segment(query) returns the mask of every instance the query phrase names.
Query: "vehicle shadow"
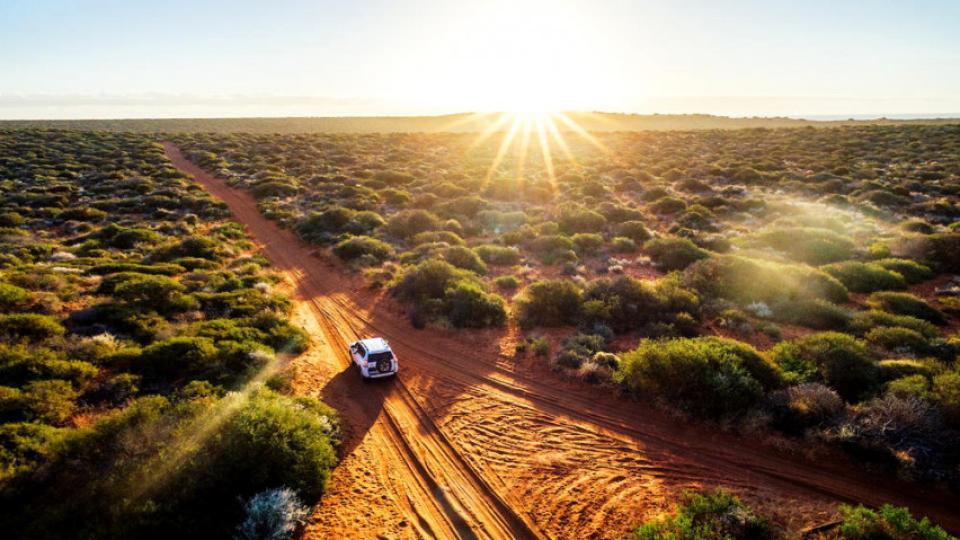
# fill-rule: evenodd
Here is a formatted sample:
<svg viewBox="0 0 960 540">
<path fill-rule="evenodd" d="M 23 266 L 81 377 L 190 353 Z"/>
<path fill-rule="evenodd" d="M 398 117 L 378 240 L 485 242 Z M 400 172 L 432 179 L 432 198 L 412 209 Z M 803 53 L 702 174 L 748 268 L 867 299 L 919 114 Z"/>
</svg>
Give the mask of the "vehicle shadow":
<svg viewBox="0 0 960 540">
<path fill-rule="evenodd" d="M 342 421 L 343 434 L 340 449 L 341 456 L 349 456 L 362 441 L 381 413 L 384 399 L 393 384 L 394 378 L 363 380 L 355 367 L 351 365 L 338 373 L 326 383 L 319 393 L 323 401 L 339 411 Z"/>
</svg>

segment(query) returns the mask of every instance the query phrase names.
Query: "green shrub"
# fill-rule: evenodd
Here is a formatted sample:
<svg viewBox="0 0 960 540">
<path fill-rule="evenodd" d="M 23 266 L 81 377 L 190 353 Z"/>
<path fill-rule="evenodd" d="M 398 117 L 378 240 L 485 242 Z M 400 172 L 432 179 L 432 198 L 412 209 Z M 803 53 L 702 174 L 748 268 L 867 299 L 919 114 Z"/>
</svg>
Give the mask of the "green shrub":
<svg viewBox="0 0 960 540">
<path fill-rule="evenodd" d="M 357 211 L 339 206 L 334 206 L 321 212 L 314 212 L 296 224 L 296 232 L 300 237 L 309 242 L 324 244 L 330 242 L 342 234 L 366 235 L 386 223 L 378 214 L 367 211 Z"/>
<path fill-rule="evenodd" d="M 918 520 L 912 516 L 907 508 L 900 508 L 886 504 L 875 510 L 859 505 L 855 507 L 847 505 L 840 505 L 841 523 L 836 530 L 840 538 L 847 540 L 948 540 L 954 538 L 941 528 L 933 524 L 926 518 Z"/>
<path fill-rule="evenodd" d="M 882 292 L 871 294 L 866 303 L 871 307 L 895 314 L 918 318 L 934 324 L 941 325 L 946 323 L 946 318 L 940 311 L 934 308 L 921 299 L 909 293 Z"/>
<path fill-rule="evenodd" d="M 624 383 L 629 389 L 640 394 L 665 399 L 695 416 L 717 418 L 740 415 L 757 403 L 765 391 L 779 387 L 782 378 L 779 369 L 748 344 L 724 338 L 711 337 L 661 340 L 642 340 L 638 348 L 622 355 L 620 372 Z"/>
<path fill-rule="evenodd" d="M 541 261 L 547 264 L 552 264 L 562 260 L 569 260 L 570 255 L 576 258 L 573 241 L 567 236 L 555 235 L 541 235 L 534 238 L 525 246 Z"/>
<path fill-rule="evenodd" d="M 574 248 L 577 253 L 582 256 L 586 256 L 596 254 L 603 245 L 604 241 L 601 235 L 594 233 L 576 233 L 571 238 L 574 244 Z"/>
<path fill-rule="evenodd" d="M 0 424 L 0 480 L 28 471 L 45 462 L 55 453 L 68 430 L 34 422 Z"/>
<path fill-rule="evenodd" d="M 566 234 L 585 233 L 594 233 L 602 231 L 606 225 L 606 218 L 597 212 L 580 207 L 570 206 L 561 209 L 558 221 L 559 228 Z"/>
<path fill-rule="evenodd" d="M 572 325 L 578 322 L 580 313 L 581 291 L 573 282 L 565 280 L 547 280 L 532 283 L 523 292 L 521 297 L 516 300 L 515 307 L 518 321 L 523 327 Z"/>
<path fill-rule="evenodd" d="M 38 380 L 26 384 L 23 388 L 21 402 L 25 412 L 25 418 L 29 421 L 37 421 L 57 425 L 64 423 L 72 414 L 75 408 L 75 401 L 79 394 L 68 381 L 58 380 Z"/>
<path fill-rule="evenodd" d="M 464 245 L 465 243 L 461 237 L 455 233 L 450 231 L 425 231 L 415 235 L 410 239 L 409 244 L 416 246 L 428 243 L 445 243 L 454 246 Z"/>
<path fill-rule="evenodd" d="M 865 343 L 848 335 L 835 332 L 824 332 L 777 344 L 770 353 L 771 358 L 785 373 L 787 380 L 794 382 L 821 382 L 836 390 L 846 400 L 852 402 L 859 401 L 868 397 L 875 391 L 879 382 L 879 368 L 872 359 Z"/>
<path fill-rule="evenodd" d="M 921 375 L 928 380 L 935 375 L 943 371 L 943 367 L 941 363 L 933 359 L 914 359 L 906 358 L 904 359 L 891 359 L 881 360 L 878 364 L 880 371 L 881 380 L 888 381 L 908 376 L 917 375 Z"/>
<path fill-rule="evenodd" d="M 188 375 L 198 375 L 208 372 L 214 367 L 218 357 L 218 351 L 211 339 L 202 337 L 193 337 L 179 336 L 156 342 L 144 348 L 137 364 L 137 369 L 150 378 L 166 381 L 173 381 Z"/>
<path fill-rule="evenodd" d="M 474 274 L 468 271 L 457 268 L 444 260 L 430 259 L 415 266 L 407 268 L 394 287 L 394 293 L 401 299 L 412 304 L 412 315 L 414 324 L 419 325 L 429 318 L 444 317 L 454 325 L 473 327 L 502 325 L 507 317 L 503 300 L 499 297 L 485 292 Z"/>
<path fill-rule="evenodd" d="M 843 330 L 848 326 L 851 316 L 846 309 L 821 299 L 798 299 L 791 302 L 772 305 L 776 318 L 784 322 L 821 330 Z"/>
<path fill-rule="evenodd" d="M 88 362 L 76 360 L 66 360 L 52 350 L 34 347 L 30 348 L 0 344 L 0 385 L 19 386 L 36 379 L 61 379 L 76 383 L 82 383 L 88 381 L 97 375 L 98 369 Z"/>
<path fill-rule="evenodd" d="M 665 278 L 656 282 L 642 281 L 624 275 L 614 280 L 600 279 L 591 282 L 586 286 L 582 298 L 583 302 L 581 308 L 582 322 L 589 324 L 601 323 L 619 331 L 639 329 L 655 323 L 682 325 L 686 323 L 687 318 L 696 319 L 699 314 L 699 299 L 695 293 L 680 286 L 675 279 Z"/>
<path fill-rule="evenodd" d="M 854 245 L 853 241 L 829 229 L 823 229 L 799 227 L 792 227 L 772 230 L 758 234 L 756 238 L 760 243 L 785 253 L 795 260 L 815 265 L 825 264 L 848 259 L 852 256 Z"/>
<path fill-rule="evenodd" d="M 923 335 L 916 331 L 908 328 L 898 327 L 878 327 L 867 332 L 864 337 L 869 344 L 891 351 L 904 350 L 910 351 L 916 353 L 921 353 L 927 350 L 929 346 L 929 342 Z"/>
<path fill-rule="evenodd" d="M 192 236 L 184 239 L 174 244 L 157 249 L 150 256 L 151 260 L 160 261 L 169 261 L 175 259 L 188 257 L 215 260 L 220 259 L 222 255 L 222 249 L 220 244 L 211 238 L 196 236 Z"/>
<path fill-rule="evenodd" d="M 611 241 L 611 247 L 614 252 L 619 253 L 632 253 L 637 251 L 638 247 L 635 241 L 627 237 L 618 236 L 613 238 Z"/>
<path fill-rule="evenodd" d="M 767 397 L 767 409 L 770 414 L 773 424 L 780 430 L 795 434 L 803 434 L 808 428 L 828 426 L 845 411 L 845 403 L 833 389 L 818 383 L 804 383 L 773 392 Z"/>
<path fill-rule="evenodd" d="M 484 274 L 488 271 L 486 265 L 476 252 L 464 246 L 453 246 L 443 250 L 442 254 L 445 260 L 456 267 L 468 270 L 478 274 Z"/>
<path fill-rule="evenodd" d="M 644 223 L 640 221 L 626 221 L 617 225 L 614 229 L 616 236 L 628 238 L 639 244 L 651 238 L 651 234 Z"/>
<path fill-rule="evenodd" d="M 368 236 L 353 236 L 339 242 L 334 247 L 332 252 L 345 261 L 351 262 L 355 261 L 363 265 L 372 265 L 379 264 L 393 257 L 394 253 L 393 247 L 384 242 Z"/>
<path fill-rule="evenodd" d="M 0 315 L 0 336 L 9 341 L 25 341 L 31 343 L 36 343 L 61 336 L 65 333 L 64 327 L 55 319 L 49 316 L 31 313 L 19 313 L 15 314 Z"/>
<path fill-rule="evenodd" d="M 677 237 L 651 239 L 644 244 L 644 250 L 660 268 L 666 271 L 681 270 L 695 262 L 708 257 L 709 253 L 697 246 L 687 238 Z"/>
<path fill-rule="evenodd" d="M 485 244 L 473 248 L 476 254 L 486 263 L 501 266 L 519 264 L 521 257 L 519 250 L 514 247 L 502 246 L 491 244 Z"/>
<path fill-rule="evenodd" d="M 904 289 L 907 283 L 902 275 L 875 263 L 864 263 L 857 261 L 844 261 L 823 266 L 820 269 L 835 277 L 851 291 L 862 293 L 893 289 Z"/>
<path fill-rule="evenodd" d="M 673 514 L 656 519 L 643 524 L 636 530 L 634 536 L 639 540 L 761 540 L 776 538 L 773 527 L 764 519 L 757 516 L 735 496 L 719 489 L 713 492 L 701 493 L 686 492 L 681 496 L 680 504 Z"/>
<path fill-rule="evenodd" d="M 798 299 L 820 299 L 832 302 L 845 302 L 848 298 L 847 290 L 838 280 L 819 270 L 802 265 L 783 264 L 729 255 L 721 255 L 698 261 L 686 270 L 684 280 L 686 285 L 697 290 L 703 295 L 710 298 L 724 298 L 746 305 L 755 302 L 763 302 L 771 306 L 781 306 L 786 309 Z"/>
<path fill-rule="evenodd" d="M 19 508 L 17 513 L 5 512 L 1 519 L 16 538 L 48 538 L 61 536 L 64 530 L 83 538 L 152 538 L 182 536 L 189 530 L 188 537 L 230 537 L 243 517 L 243 500 L 274 486 L 288 486 L 312 504 L 322 494 L 336 459 L 334 448 L 339 424 L 331 409 L 311 398 L 289 398 L 264 389 L 217 398 L 211 390 L 193 385 L 173 401 L 160 397 L 141 398 L 120 412 L 102 417 L 95 425 L 71 437 L 48 465 L 36 474 L 19 477 L 2 494 L 4 506 Z M 215 436 L 206 436 L 211 426 L 215 426 Z"/>
<path fill-rule="evenodd" d="M 928 339 L 935 338 L 939 333 L 936 327 L 931 323 L 921 319 L 905 315 L 897 315 L 885 311 L 875 310 L 868 310 L 855 313 L 849 324 L 849 329 L 856 334 L 864 335 L 873 328 L 882 327 L 899 327 L 908 328 L 918 332 Z"/>
<path fill-rule="evenodd" d="M 496 295 L 484 293 L 479 284 L 461 281 L 446 290 L 444 295 L 445 313 L 448 320 L 456 327 L 466 327 L 481 328 L 502 326 L 506 320 L 506 312 L 504 300 Z"/>
<path fill-rule="evenodd" d="M 872 262 L 880 267 L 899 274 L 910 284 L 916 284 L 928 280 L 934 276 L 930 268 L 915 261 L 907 259 L 889 258 L 884 258 Z"/>
<path fill-rule="evenodd" d="M 510 291 L 515 290 L 519 287 L 520 283 L 519 279 L 517 277 L 510 275 L 502 275 L 494 279 L 494 283 L 497 287 L 501 289 Z"/>
<path fill-rule="evenodd" d="M 654 201 L 650 206 L 651 210 L 659 214 L 674 214 L 682 211 L 686 209 L 687 205 L 685 201 L 676 197 L 668 196 L 664 196 Z"/>
<path fill-rule="evenodd" d="M 161 313 L 180 312 L 185 311 L 193 307 L 194 303 L 193 298 L 181 294 L 186 288 L 176 281 L 166 276 L 158 276 L 130 273 L 125 275 L 125 279 L 114 285 L 112 293 L 115 298 L 134 308 L 148 310 L 154 310 Z"/>
<path fill-rule="evenodd" d="M 0 283 L 0 310 L 7 311 L 22 305 L 28 300 L 30 296 L 29 292 L 22 288 L 8 283 Z"/>
<path fill-rule="evenodd" d="M 954 369 L 950 371 L 933 376 L 931 388 L 933 399 L 939 404 L 944 415 L 951 424 L 956 427 L 960 426 L 960 369 Z"/>
<path fill-rule="evenodd" d="M 893 253 L 898 257 L 922 262 L 927 265 L 942 272 L 951 272 L 956 273 L 960 272 L 960 232 L 949 232 L 927 235 L 918 234 L 912 235 L 907 235 L 898 239 L 891 248 Z"/>
<path fill-rule="evenodd" d="M 397 238 L 404 239 L 412 237 L 422 232 L 435 230 L 443 228 L 441 220 L 435 215 L 427 210 L 404 210 L 392 216 L 386 223 L 385 228 L 388 234 Z"/>
</svg>

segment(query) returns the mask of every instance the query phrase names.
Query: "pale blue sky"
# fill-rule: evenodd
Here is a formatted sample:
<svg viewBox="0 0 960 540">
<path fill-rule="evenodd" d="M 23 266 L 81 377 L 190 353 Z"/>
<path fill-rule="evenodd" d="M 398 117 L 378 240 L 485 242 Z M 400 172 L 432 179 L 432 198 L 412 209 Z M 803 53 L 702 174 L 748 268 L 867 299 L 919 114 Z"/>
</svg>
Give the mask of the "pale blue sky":
<svg viewBox="0 0 960 540">
<path fill-rule="evenodd" d="M 499 0 L 468 2 L 417 0 L 335 2 L 315 0 L 176 0 L 143 2 L 135 0 L 1 0 L 0 5 L 0 118 L 398 114 L 439 113 L 472 110 L 554 108 L 640 112 L 701 112 L 738 115 L 893 114 L 960 113 L 960 0 L 877 1 L 673 0 Z"/>
</svg>

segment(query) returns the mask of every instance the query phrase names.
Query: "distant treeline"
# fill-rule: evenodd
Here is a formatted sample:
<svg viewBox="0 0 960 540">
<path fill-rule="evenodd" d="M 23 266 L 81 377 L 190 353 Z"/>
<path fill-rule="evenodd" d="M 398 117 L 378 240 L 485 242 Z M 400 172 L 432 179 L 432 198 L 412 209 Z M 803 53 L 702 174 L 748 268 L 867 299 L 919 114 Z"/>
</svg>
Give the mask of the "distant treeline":
<svg viewBox="0 0 960 540">
<path fill-rule="evenodd" d="M 0 121 L 0 130 L 31 128 L 150 133 L 159 132 L 208 132 L 291 133 L 477 132 L 484 131 L 495 125 L 495 129 L 506 130 L 510 128 L 511 122 L 500 122 L 500 113 L 473 114 L 463 113 L 437 116 L 327 117 L 243 118 L 127 119 L 81 120 L 12 120 Z M 673 115 L 648 115 L 613 113 L 579 113 L 567 113 L 567 117 L 578 126 L 589 131 L 694 130 L 756 128 L 812 127 L 829 127 L 841 125 L 893 124 L 947 124 L 960 123 L 960 119 L 917 119 L 911 120 L 893 119 L 816 121 L 781 117 L 762 117 L 738 118 L 699 114 Z M 556 127 L 562 131 L 571 129 L 564 122 L 556 121 Z"/>
</svg>

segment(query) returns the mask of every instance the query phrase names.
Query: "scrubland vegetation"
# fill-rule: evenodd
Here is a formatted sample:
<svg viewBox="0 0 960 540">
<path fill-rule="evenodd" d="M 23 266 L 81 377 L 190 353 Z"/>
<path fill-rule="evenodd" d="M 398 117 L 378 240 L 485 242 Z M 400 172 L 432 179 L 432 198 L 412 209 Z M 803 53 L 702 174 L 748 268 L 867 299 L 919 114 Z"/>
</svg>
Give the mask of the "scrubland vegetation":
<svg viewBox="0 0 960 540">
<path fill-rule="evenodd" d="M 645 540 L 717 540 L 726 539 L 759 540 L 784 538 L 783 533 L 762 516 L 755 515 L 754 511 L 736 497 L 722 490 L 701 493 L 689 492 L 684 495 L 674 512 L 641 525 L 635 532 L 634 538 Z M 845 540 L 946 540 L 953 538 L 947 532 L 923 518 L 918 519 L 911 515 L 908 509 L 885 505 L 876 510 L 860 506 L 840 505 L 840 523 L 808 537 Z"/>
<path fill-rule="evenodd" d="M 850 126 L 826 130 L 800 129 L 597 134 L 598 146 L 573 136 L 566 137 L 570 157 L 555 147 L 550 167 L 535 149 L 522 158 L 516 147 L 494 168 L 499 139 L 478 143 L 474 134 L 324 135 L 184 134 L 175 139 L 195 162 L 256 195 L 263 213 L 361 271 L 373 287 L 386 287 L 408 310 L 413 324 L 464 327 L 519 325 L 529 338 L 516 348 L 566 375 L 617 388 L 700 418 L 751 431 L 778 433 L 802 444 L 836 446 L 866 463 L 886 467 L 907 479 L 960 486 L 960 369 L 957 362 L 957 285 L 950 276 L 960 270 L 960 126 Z M 567 338 L 552 344 L 537 333 L 543 327 L 569 327 Z"/>
<path fill-rule="evenodd" d="M 225 537 L 270 523 L 289 528 L 304 516 L 301 508 L 318 500 L 337 455 L 338 421 L 334 411 L 315 399 L 286 396 L 285 358 L 308 347 L 307 335 L 287 322 L 290 301 L 274 292 L 275 277 L 238 225 L 225 220 L 228 211 L 170 165 L 159 146 L 146 136 L 50 131 L 0 132 L 0 501 L 0 526 L 9 538 L 120 538 Z"/>
</svg>

